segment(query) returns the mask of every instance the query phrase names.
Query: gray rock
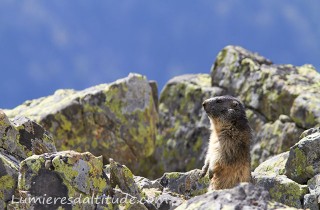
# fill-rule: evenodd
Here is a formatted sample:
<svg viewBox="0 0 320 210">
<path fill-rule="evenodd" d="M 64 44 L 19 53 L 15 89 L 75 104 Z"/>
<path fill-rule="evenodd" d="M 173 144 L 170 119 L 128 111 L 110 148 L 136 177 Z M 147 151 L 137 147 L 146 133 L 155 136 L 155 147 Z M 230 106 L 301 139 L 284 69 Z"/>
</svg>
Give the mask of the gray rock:
<svg viewBox="0 0 320 210">
<path fill-rule="evenodd" d="M 185 200 L 181 198 L 176 195 L 172 195 L 169 193 L 163 193 L 156 199 L 155 204 L 156 209 L 161 210 L 171 210 L 175 209 L 182 204 Z"/>
<path fill-rule="evenodd" d="M 83 201 L 105 194 L 111 194 L 111 190 L 110 182 L 103 172 L 103 166 L 102 157 L 96 157 L 89 153 L 79 153 L 72 151 L 63 151 L 65 152 L 49 153 L 41 155 L 34 155 L 26 159 L 20 163 L 18 186 L 19 194 L 20 198 L 39 198 L 45 200 L 51 198 L 51 203 L 45 203 L 41 202 L 33 203 L 19 203 L 19 209 L 57 209 L 60 207 L 67 209 L 75 208 L 76 209 L 94 209 L 95 203 L 91 202 L 87 203 Z M 78 198 L 80 202 L 73 203 L 71 202 Z M 57 199 L 58 202 L 53 203 L 52 200 Z"/>
<path fill-rule="evenodd" d="M 144 177 L 138 176 L 134 176 L 134 179 L 137 184 L 138 185 L 140 189 L 145 189 L 156 188 L 162 190 L 163 188 L 164 187 L 160 184 L 159 180 L 153 180 L 153 181 L 148 179 Z"/>
<path fill-rule="evenodd" d="M 272 123 L 265 123 L 261 128 L 256 134 L 251 152 L 251 161 L 253 168 L 257 167 L 261 163 L 271 157 L 275 155 L 289 150 L 291 146 L 292 146 L 299 141 L 299 137 L 303 130 L 297 127 L 295 123 L 289 120 L 289 116 L 281 115 L 279 119 Z"/>
<path fill-rule="evenodd" d="M 6 202 L 10 201 L 11 200 L 17 186 L 18 181 L 19 161 L 17 160 L 12 156 L 7 154 L 2 150 L 0 148 L 0 209 L 5 209 L 6 207 Z"/>
<path fill-rule="evenodd" d="M 312 129 L 311 135 L 308 135 L 302 139 L 290 149 L 289 156 L 286 165 L 286 175 L 291 179 L 301 184 L 306 184 L 308 180 L 315 176 L 315 175 L 320 173 L 320 150 L 317 148 L 320 148 L 320 131 Z"/>
<path fill-rule="evenodd" d="M 194 197 L 178 207 L 176 210 L 197 210 L 234 209 L 280 209 L 284 209 L 289 208 L 283 204 L 271 202 L 270 199 L 269 193 L 262 188 L 253 185 L 248 183 L 242 183 L 234 188 L 226 190 L 221 190 L 210 192 L 206 194 Z"/>
<path fill-rule="evenodd" d="M 316 196 L 320 196 L 320 174 L 318 174 L 316 175 L 307 182 L 310 193 L 316 195 Z"/>
<path fill-rule="evenodd" d="M 34 154 L 38 155 L 49 152 L 56 152 L 54 141 L 50 133 L 49 133 L 41 126 L 35 122 L 27 118 L 23 117 L 18 117 L 10 121 L 4 112 L 0 110 L 0 147 L 8 154 L 12 155 L 20 161 Z"/>
<path fill-rule="evenodd" d="M 317 196 L 312 194 L 306 194 L 304 197 L 304 204 L 303 208 L 306 209 L 315 210 L 319 210 L 319 206 Z"/>
<path fill-rule="evenodd" d="M 174 172 L 166 173 L 159 179 L 158 180 L 161 185 L 167 190 L 178 194 L 183 195 L 187 198 L 189 198 L 198 195 L 204 194 L 207 190 L 208 189 L 210 180 L 209 180 L 208 176 L 202 177 L 200 176 L 201 172 L 201 170 L 197 169 L 186 172 L 185 173 L 179 172 Z"/>
<path fill-rule="evenodd" d="M 302 208 L 304 204 L 300 202 L 303 200 L 304 195 L 308 193 L 308 189 L 306 185 L 301 185 L 295 182 L 288 178 L 284 175 L 265 175 L 257 173 L 253 173 L 253 178 L 255 185 L 262 187 L 268 191 L 269 192 L 272 199 L 280 203 L 286 204 L 286 205 L 297 208 Z"/>
<path fill-rule="evenodd" d="M 258 186 L 260 186 L 269 191 L 271 198 L 276 201 L 282 203 L 286 204 L 286 205 L 298 208 L 302 208 L 304 204 L 303 201 L 304 196 L 309 192 L 307 185 L 301 185 L 292 180 L 285 176 L 285 169 L 287 161 L 289 156 L 289 152 L 285 152 L 271 158 L 259 165 L 252 174 L 253 182 Z"/>
<path fill-rule="evenodd" d="M 117 185 L 121 190 L 121 191 L 137 198 L 137 199 L 141 199 L 141 193 L 139 188 L 134 179 L 134 177 L 131 171 L 124 165 L 122 165 L 116 162 L 112 159 L 110 159 L 110 164 L 109 168 L 110 172 L 110 179 L 111 185 L 114 189 Z"/>
<path fill-rule="evenodd" d="M 271 158 L 260 164 L 254 171 L 256 174 L 263 175 L 284 175 L 285 171 L 285 167 L 289 154 L 289 152 L 284 152 L 286 153 L 282 153 Z"/>
</svg>

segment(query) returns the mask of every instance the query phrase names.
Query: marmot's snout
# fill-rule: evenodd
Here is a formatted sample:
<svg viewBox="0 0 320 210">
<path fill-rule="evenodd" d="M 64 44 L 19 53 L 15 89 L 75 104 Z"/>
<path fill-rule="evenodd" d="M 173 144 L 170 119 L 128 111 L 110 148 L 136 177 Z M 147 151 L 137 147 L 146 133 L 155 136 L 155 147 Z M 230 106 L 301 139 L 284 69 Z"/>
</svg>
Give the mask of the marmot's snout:
<svg viewBox="0 0 320 210">
<path fill-rule="evenodd" d="M 209 99 L 208 99 L 203 102 L 202 104 L 204 109 L 209 116 L 215 115 L 219 113 L 219 111 L 222 111 L 220 110 L 219 110 L 221 105 L 219 104 L 223 103 L 223 100 L 219 97 L 214 97 Z"/>
</svg>

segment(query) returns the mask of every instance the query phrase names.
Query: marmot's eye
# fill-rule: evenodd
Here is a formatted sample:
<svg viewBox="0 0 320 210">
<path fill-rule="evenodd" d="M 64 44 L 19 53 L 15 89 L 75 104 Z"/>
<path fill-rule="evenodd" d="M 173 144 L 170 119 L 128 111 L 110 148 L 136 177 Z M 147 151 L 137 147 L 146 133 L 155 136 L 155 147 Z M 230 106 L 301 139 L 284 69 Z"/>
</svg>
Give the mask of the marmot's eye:
<svg viewBox="0 0 320 210">
<path fill-rule="evenodd" d="M 221 99 L 217 99 L 216 102 L 217 103 L 222 103 L 222 100 Z"/>
</svg>

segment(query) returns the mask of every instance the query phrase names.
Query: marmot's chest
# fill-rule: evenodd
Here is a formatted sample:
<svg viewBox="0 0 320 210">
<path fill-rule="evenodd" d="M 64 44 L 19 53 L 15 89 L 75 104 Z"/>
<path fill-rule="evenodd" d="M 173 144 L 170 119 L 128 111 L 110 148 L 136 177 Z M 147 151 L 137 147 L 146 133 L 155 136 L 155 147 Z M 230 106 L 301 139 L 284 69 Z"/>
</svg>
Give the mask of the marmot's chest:
<svg viewBox="0 0 320 210">
<path fill-rule="evenodd" d="M 218 162 L 224 165 L 225 164 L 232 164 L 237 161 L 239 153 L 236 142 L 232 138 L 227 136 L 225 137 L 219 137 L 217 133 L 213 132 L 210 137 L 210 141 L 208 151 L 210 155 L 210 157 L 215 161 L 213 162 Z"/>
</svg>

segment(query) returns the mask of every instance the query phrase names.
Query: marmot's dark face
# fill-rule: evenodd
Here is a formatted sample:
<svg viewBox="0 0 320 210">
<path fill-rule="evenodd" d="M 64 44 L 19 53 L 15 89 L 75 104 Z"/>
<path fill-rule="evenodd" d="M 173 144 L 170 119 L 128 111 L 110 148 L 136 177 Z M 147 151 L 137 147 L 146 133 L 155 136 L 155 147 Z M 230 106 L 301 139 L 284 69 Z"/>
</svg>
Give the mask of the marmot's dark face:
<svg viewBox="0 0 320 210">
<path fill-rule="evenodd" d="M 245 109 L 242 103 L 237 99 L 231 96 L 217 96 L 219 97 L 215 97 L 205 100 L 203 104 L 204 109 L 208 115 L 212 120 L 216 120 L 223 121 L 224 123 L 228 122 L 231 123 L 236 122 L 243 119 L 246 119 Z"/>
</svg>

